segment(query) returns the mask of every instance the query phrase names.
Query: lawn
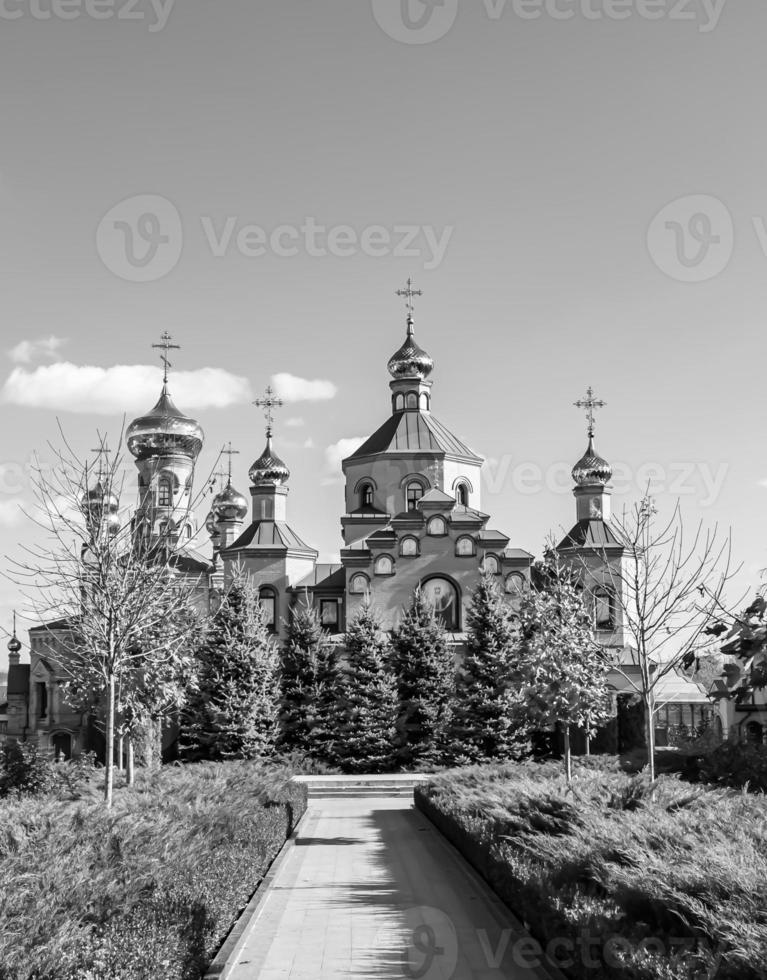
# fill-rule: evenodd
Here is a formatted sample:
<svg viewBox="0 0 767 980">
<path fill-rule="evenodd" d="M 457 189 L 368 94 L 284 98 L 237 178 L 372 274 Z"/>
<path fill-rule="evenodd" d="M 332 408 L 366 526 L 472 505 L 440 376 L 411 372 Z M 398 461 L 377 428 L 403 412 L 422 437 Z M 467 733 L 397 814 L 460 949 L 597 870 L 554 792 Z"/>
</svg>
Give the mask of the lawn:
<svg viewBox="0 0 767 980">
<path fill-rule="evenodd" d="M 660 777 L 654 799 L 645 778 L 591 765 L 577 769 L 573 789 L 569 790 L 555 763 L 476 767 L 441 775 L 416 791 L 416 803 L 476 867 L 528 927 L 542 948 L 569 978 L 638 980 L 763 980 L 767 973 L 767 805 L 765 797 L 732 790 L 690 785 L 671 777 Z"/>
<path fill-rule="evenodd" d="M 135 788 L 118 790 L 113 811 L 105 811 L 94 786 L 86 786 L 81 799 L 25 798 L 0 801 L 0 980 L 195 980 L 200 977 L 306 807 L 306 789 L 288 783 L 289 771 L 262 771 L 255 763 L 232 763 L 169 766 L 154 774 L 140 775 Z"/>
</svg>

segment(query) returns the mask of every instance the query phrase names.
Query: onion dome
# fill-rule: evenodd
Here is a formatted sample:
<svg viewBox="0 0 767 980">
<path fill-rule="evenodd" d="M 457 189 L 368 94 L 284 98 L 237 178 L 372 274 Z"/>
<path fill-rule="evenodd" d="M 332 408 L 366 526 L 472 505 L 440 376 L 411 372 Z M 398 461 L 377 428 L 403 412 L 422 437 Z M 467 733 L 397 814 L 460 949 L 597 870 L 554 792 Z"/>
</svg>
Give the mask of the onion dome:
<svg viewBox="0 0 767 980">
<path fill-rule="evenodd" d="M 249 506 L 247 499 L 232 486 L 230 481 L 221 492 L 214 497 L 212 504 L 212 510 L 218 520 L 229 521 L 242 521 L 248 513 Z"/>
<path fill-rule="evenodd" d="M 593 442 L 593 436 L 589 436 L 589 441 L 587 449 L 584 455 L 575 465 L 572 472 L 573 479 L 577 485 L 582 486 L 593 484 L 606 485 L 612 477 L 613 471 L 609 463 L 596 453 Z"/>
<path fill-rule="evenodd" d="M 119 502 L 115 495 L 99 480 L 95 487 L 85 492 L 81 501 L 81 507 L 91 528 L 100 524 L 112 536 L 116 535 L 120 529 Z"/>
<path fill-rule="evenodd" d="M 12 636 L 7 645 L 8 651 L 13 655 L 19 654 L 23 646 L 16 636 L 15 627 L 14 632 Z"/>
<path fill-rule="evenodd" d="M 132 455 L 139 460 L 163 455 L 183 455 L 195 460 L 203 447 L 204 433 L 197 421 L 186 416 L 177 409 L 168 392 L 167 387 L 163 386 L 160 398 L 155 406 L 148 414 L 133 421 L 126 431 L 126 440 L 128 448 Z"/>
<path fill-rule="evenodd" d="M 407 336 L 404 343 L 388 362 L 388 370 L 395 379 L 406 378 L 417 378 L 424 381 L 432 372 L 434 365 L 432 358 L 414 341 L 413 317 L 408 315 L 407 326 Z"/>
<path fill-rule="evenodd" d="M 272 431 L 268 429 L 266 446 L 261 456 L 254 462 L 249 471 L 251 482 L 256 486 L 264 484 L 286 485 L 291 473 L 286 465 L 272 450 Z"/>
</svg>

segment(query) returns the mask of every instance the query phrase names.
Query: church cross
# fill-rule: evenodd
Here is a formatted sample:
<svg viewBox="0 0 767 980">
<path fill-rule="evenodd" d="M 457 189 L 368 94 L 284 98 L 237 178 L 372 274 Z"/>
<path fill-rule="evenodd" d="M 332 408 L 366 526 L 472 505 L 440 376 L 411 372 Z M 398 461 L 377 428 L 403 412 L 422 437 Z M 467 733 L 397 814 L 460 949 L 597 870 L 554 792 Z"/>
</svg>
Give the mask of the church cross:
<svg viewBox="0 0 767 980">
<path fill-rule="evenodd" d="M 240 451 L 232 449 L 232 444 L 230 441 L 227 446 L 222 449 L 222 455 L 228 456 L 228 485 L 231 485 L 232 469 L 232 459 L 233 455 L 238 455 Z"/>
<path fill-rule="evenodd" d="M 171 349 L 180 349 L 180 345 L 173 344 L 171 335 L 166 331 L 161 335 L 161 342 L 158 344 L 152 344 L 153 348 L 162 350 L 163 352 L 160 356 L 164 366 L 164 376 L 163 381 L 167 386 L 168 380 L 168 374 L 169 368 L 173 366 L 169 360 L 168 353 Z"/>
<path fill-rule="evenodd" d="M 594 411 L 606 407 L 606 402 L 595 398 L 593 387 L 589 386 L 586 397 L 574 403 L 575 407 L 585 409 L 588 422 L 588 434 L 590 438 L 594 436 L 595 420 Z"/>
<path fill-rule="evenodd" d="M 266 389 L 264 397 L 258 398 L 252 403 L 256 406 L 263 409 L 265 418 L 267 423 L 267 433 L 271 435 L 274 419 L 274 415 L 273 410 L 283 406 L 284 402 L 276 396 L 274 389 L 269 385 Z"/>
<path fill-rule="evenodd" d="M 412 318 L 414 310 L 413 301 L 414 296 L 423 296 L 422 290 L 414 290 L 412 278 L 409 276 L 405 289 L 398 289 L 395 294 L 406 299 L 406 308 L 408 312 L 408 317 Z"/>
<path fill-rule="evenodd" d="M 90 450 L 96 454 L 96 462 L 95 464 L 98 468 L 98 480 L 101 481 L 104 474 L 104 462 L 108 462 L 108 457 L 110 450 L 107 444 L 106 436 L 102 437 L 99 434 L 100 444 L 99 448 Z"/>
</svg>

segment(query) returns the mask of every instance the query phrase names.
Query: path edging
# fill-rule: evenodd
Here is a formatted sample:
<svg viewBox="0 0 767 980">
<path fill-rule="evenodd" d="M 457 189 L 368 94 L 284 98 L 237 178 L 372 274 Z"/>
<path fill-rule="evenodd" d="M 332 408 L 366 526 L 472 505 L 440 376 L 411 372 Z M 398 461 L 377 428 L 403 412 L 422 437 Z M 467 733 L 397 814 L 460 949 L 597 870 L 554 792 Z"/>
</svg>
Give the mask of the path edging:
<svg viewBox="0 0 767 980">
<path fill-rule="evenodd" d="M 203 980 L 227 980 L 238 964 L 238 957 L 256 924 L 261 910 L 267 899 L 274 880 L 292 851 L 295 847 L 298 834 L 307 817 L 308 807 L 298 821 L 273 861 L 249 902 L 240 914 L 204 975 Z"/>
</svg>

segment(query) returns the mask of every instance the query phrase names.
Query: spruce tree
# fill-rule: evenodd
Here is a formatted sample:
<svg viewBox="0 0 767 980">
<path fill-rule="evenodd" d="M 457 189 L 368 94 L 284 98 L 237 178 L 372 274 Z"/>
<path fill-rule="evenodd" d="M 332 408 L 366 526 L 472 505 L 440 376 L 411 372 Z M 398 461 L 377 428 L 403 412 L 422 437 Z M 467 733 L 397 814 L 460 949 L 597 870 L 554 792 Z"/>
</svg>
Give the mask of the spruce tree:
<svg viewBox="0 0 767 980">
<path fill-rule="evenodd" d="M 516 616 L 492 576 L 483 574 L 473 594 L 468 616 L 467 653 L 457 673 L 455 704 L 451 720 L 450 739 L 454 760 L 459 763 L 519 758 L 528 748 L 527 729 L 515 713 L 516 692 L 519 685 L 519 629 Z"/>
<path fill-rule="evenodd" d="M 291 612 L 287 638 L 282 651 L 281 694 L 281 747 L 288 751 L 296 751 L 327 761 L 332 761 L 332 746 L 335 736 L 334 719 L 338 670 L 336 653 L 321 625 L 319 614 L 306 595 L 299 606 Z"/>
<path fill-rule="evenodd" d="M 397 682 L 399 707 L 397 723 L 402 766 L 441 764 L 449 759 L 447 741 L 455 682 L 455 669 L 453 656 L 448 644 L 447 633 L 433 606 L 419 589 L 415 591 L 410 609 L 406 611 L 398 628 L 393 631 L 392 638 L 393 663 Z"/>
<path fill-rule="evenodd" d="M 186 754 L 213 759 L 238 758 L 253 759 L 272 755 L 278 734 L 279 690 L 279 660 L 277 648 L 269 632 L 256 590 L 244 575 L 237 574 L 219 608 L 205 627 L 197 654 L 198 662 L 197 687 L 191 694 L 182 719 L 181 745 Z"/>
<path fill-rule="evenodd" d="M 388 639 L 382 631 L 379 619 L 369 601 L 365 603 L 346 628 L 346 665 L 341 675 L 338 706 L 338 725 L 335 754 L 344 772 L 386 772 L 394 768 L 396 745 L 397 687 L 391 665 L 391 651 Z"/>
</svg>

